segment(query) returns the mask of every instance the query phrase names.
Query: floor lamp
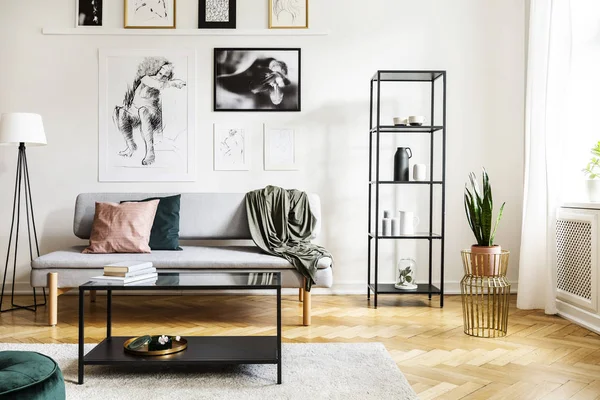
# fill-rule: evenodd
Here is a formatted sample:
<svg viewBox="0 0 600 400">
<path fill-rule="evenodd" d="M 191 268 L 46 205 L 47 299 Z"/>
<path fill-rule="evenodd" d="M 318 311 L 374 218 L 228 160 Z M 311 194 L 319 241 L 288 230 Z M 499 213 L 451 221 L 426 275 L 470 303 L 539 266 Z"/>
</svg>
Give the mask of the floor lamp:
<svg viewBox="0 0 600 400">
<path fill-rule="evenodd" d="M 46 304 L 46 293 L 43 287 L 43 294 L 44 302 L 38 304 L 35 286 L 33 290 L 34 304 L 26 306 L 15 304 L 14 297 L 15 281 L 17 262 L 22 203 L 24 203 L 25 212 L 27 223 L 27 237 L 29 244 L 29 253 L 32 261 L 34 257 L 34 250 L 39 258 L 39 248 L 35 223 L 26 152 L 26 145 L 39 146 L 46 145 L 46 139 L 41 116 L 36 114 L 24 113 L 9 113 L 0 115 L 0 145 L 18 145 L 18 154 L 14 192 L 12 216 L 8 247 L 0 297 L 0 312 L 5 312 L 24 309 L 36 312 L 37 306 L 42 306 Z M 2 309 L 2 303 L 4 298 L 7 276 L 10 262 L 11 248 L 14 244 L 12 270 L 11 304 L 10 308 Z"/>
</svg>

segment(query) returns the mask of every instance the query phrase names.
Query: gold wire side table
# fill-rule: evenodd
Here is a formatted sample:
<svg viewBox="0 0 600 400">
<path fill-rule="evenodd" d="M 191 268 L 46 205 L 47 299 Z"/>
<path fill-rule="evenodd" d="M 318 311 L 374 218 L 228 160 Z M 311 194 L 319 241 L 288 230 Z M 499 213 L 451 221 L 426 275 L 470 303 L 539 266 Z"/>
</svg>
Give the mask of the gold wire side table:
<svg viewBox="0 0 600 400">
<path fill-rule="evenodd" d="M 461 252 L 465 275 L 461 281 L 462 306 L 463 310 L 464 333 L 471 336 L 488 338 L 505 336 L 507 332 L 510 291 L 511 284 L 506 277 L 510 251 L 502 250 L 501 254 L 473 254 L 469 249 Z M 487 273 L 483 271 L 492 271 Z"/>
</svg>

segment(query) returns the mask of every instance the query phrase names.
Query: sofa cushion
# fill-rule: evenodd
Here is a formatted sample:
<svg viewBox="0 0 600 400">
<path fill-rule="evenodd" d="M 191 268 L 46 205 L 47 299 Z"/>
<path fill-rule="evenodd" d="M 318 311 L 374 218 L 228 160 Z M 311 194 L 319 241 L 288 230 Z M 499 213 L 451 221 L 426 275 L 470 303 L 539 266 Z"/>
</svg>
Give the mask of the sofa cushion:
<svg viewBox="0 0 600 400">
<path fill-rule="evenodd" d="M 129 261 L 152 262 L 154 267 L 158 269 L 275 269 L 293 269 L 294 267 L 285 259 L 265 254 L 256 246 L 182 246 L 182 251 L 175 252 L 171 251 L 155 251 L 145 254 L 82 254 L 83 246 L 76 246 L 69 249 L 50 253 L 37 258 L 31 264 L 33 269 L 64 269 L 101 268 L 107 264 L 122 261 Z M 322 258 L 317 265 L 319 269 L 331 267 L 331 258 Z"/>
<path fill-rule="evenodd" d="M 181 195 L 164 197 L 153 197 L 141 200 L 133 200 L 121 201 L 121 203 L 129 201 L 132 202 L 146 202 L 154 200 L 159 200 L 158 207 L 154 219 L 151 231 L 149 243 L 151 250 L 182 250 L 179 246 L 180 203 Z"/>
<path fill-rule="evenodd" d="M 121 204 L 97 202 L 90 241 L 90 245 L 82 252 L 95 254 L 104 253 L 150 253 L 149 241 L 151 230 L 159 200 L 153 200 L 142 203 L 125 203 Z"/>
</svg>

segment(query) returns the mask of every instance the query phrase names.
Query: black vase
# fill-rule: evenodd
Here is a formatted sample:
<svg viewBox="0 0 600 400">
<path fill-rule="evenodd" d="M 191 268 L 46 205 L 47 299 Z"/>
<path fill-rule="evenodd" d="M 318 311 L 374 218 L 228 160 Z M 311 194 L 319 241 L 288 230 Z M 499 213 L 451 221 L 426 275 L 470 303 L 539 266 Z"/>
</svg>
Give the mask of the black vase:
<svg viewBox="0 0 600 400">
<path fill-rule="evenodd" d="M 398 147 L 394 157 L 394 181 L 409 181 L 409 159 L 412 158 L 412 150 L 407 147 Z"/>
</svg>

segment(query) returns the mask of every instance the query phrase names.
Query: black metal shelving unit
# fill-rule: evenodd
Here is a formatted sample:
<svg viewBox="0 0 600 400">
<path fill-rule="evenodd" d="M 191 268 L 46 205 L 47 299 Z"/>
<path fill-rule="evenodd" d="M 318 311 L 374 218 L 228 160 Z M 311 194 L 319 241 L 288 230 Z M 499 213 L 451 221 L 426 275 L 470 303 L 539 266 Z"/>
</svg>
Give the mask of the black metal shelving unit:
<svg viewBox="0 0 600 400">
<path fill-rule="evenodd" d="M 446 71 L 422 71 L 380 70 L 372 77 L 370 85 L 369 165 L 368 230 L 368 271 L 367 296 L 369 300 L 374 294 L 374 307 L 377 308 L 378 294 L 427 294 L 430 300 L 433 295 L 440 295 L 440 307 L 443 307 L 444 281 L 445 210 L 446 148 Z M 429 232 L 416 232 L 412 235 L 390 236 L 380 236 L 380 189 L 381 185 L 429 185 Z M 415 181 L 401 182 L 380 180 L 381 133 L 388 134 L 429 134 L 430 154 L 430 162 L 429 169 L 430 181 Z M 427 284 L 418 284 L 415 290 L 397 290 L 392 283 L 379 283 L 379 240 L 428 240 L 429 279 Z M 431 93 L 430 126 L 393 126 L 381 124 L 381 85 L 388 82 L 421 82 L 425 85 L 429 84 Z M 434 187 L 441 187 L 441 232 L 434 232 L 433 222 L 434 214 Z M 440 287 L 434 286 L 432 281 L 433 269 L 433 243 L 440 243 Z M 442 105 L 441 116 L 441 125 L 436 124 L 436 96 L 440 96 L 440 90 L 436 91 L 437 80 L 441 80 L 438 86 L 442 85 L 441 96 Z M 441 180 L 434 180 L 434 173 L 436 165 L 436 151 L 441 154 Z M 441 135 L 441 149 L 435 149 L 435 135 Z"/>
</svg>

